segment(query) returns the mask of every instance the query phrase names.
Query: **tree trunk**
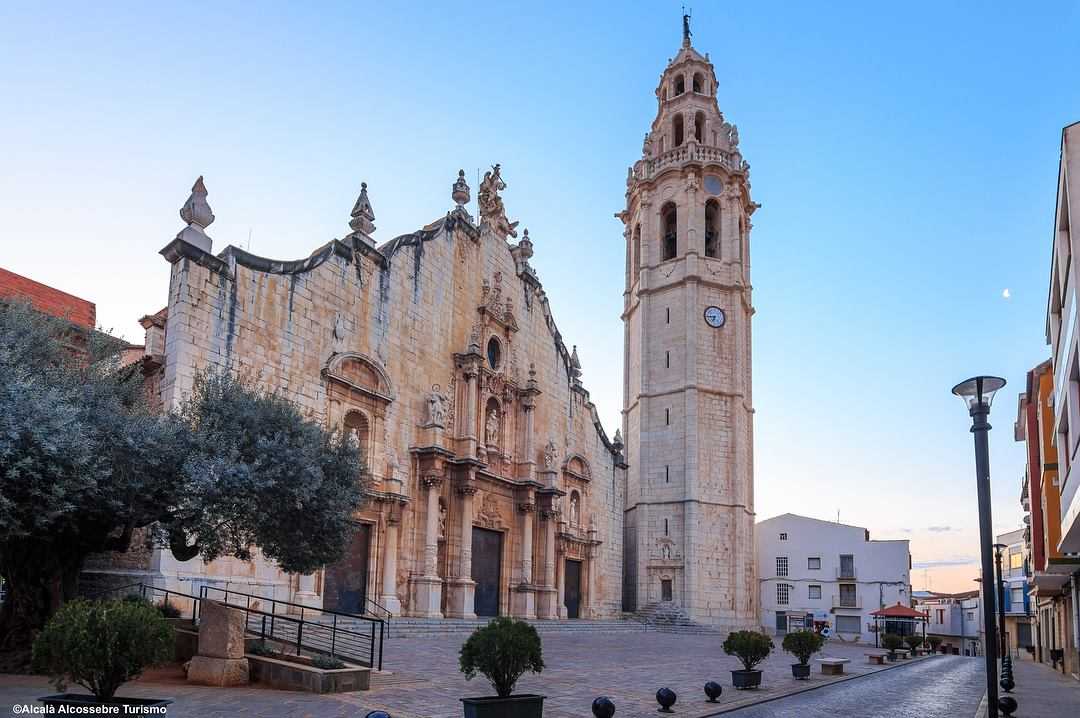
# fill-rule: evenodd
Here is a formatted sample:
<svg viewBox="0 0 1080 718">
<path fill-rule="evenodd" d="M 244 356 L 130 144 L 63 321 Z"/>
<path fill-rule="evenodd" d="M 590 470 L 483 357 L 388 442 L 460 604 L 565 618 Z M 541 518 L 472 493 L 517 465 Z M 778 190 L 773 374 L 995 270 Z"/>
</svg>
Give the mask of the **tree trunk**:
<svg viewBox="0 0 1080 718">
<path fill-rule="evenodd" d="M 51 616 L 64 601 L 74 597 L 83 560 L 59 556 L 55 546 L 14 541 L 6 543 L 2 564 L 2 571 L 7 591 L 7 597 L 0 611 L 0 673 L 29 671 L 33 640 Z"/>
</svg>

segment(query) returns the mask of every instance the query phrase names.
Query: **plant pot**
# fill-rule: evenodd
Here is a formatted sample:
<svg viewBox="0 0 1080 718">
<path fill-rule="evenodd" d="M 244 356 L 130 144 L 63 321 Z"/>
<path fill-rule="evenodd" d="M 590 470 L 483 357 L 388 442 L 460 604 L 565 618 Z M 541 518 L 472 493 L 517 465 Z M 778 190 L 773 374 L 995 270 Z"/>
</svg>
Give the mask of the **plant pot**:
<svg viewBox="0 0 1080 718">
<path fill-rule="evenodd" d="M 809 664 L 796 663 L 791 665 L 792 674 L 795 679 L 804 680 L 808 679 L 810 676 L 811 668 Z"/>
<path fill-rule="evenodd" d="M 38 698 L 39 702 L 54 709 L 77 709 L 64 711 L 66 713 L 81 713 L 87 710 L 94 711 L 97 707 L 110 706 L 117 706 L 120 710 L 120 714 L 126 713 L 123 707 L 135 708 L 138 713 L 142 708 L 157 707 L 163 707 L 174 703 L 171 699 L 120 697 L 102 700 L 93 695 L 64 693 Z"/>
<path fill-rule="evenodd" d="M 733 686 L 737 689 L 747 689 L 760 687 L 762 672 L 761 670 L 731 670 Z"/>
<path fill-rule="evenodd" d="M 544 695 L 522 694 L 505 697 L 492 697 L 462 698 L 464 713 L 464 718 L 542 718 Z"/>
</svg>

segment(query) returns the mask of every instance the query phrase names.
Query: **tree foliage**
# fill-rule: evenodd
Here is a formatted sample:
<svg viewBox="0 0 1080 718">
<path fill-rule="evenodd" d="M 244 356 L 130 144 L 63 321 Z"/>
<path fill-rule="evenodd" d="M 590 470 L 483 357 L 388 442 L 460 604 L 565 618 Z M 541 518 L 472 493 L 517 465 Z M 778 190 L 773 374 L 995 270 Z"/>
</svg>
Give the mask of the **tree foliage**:
<svg viewBox="0 0 1080 718">
<path fill-rule="evenodd" d="M 63 692 L 69 682 L 81 685 L 100 699 L 111 699 L 120 685 L 139 676 L 145 668 L 167 662 L 173 658 L 175 641 L 173 629 L 157 609 L 146 601 L 88 601 L 80 599 L 66 604 L 55 614 L 34 642 L 33 651 L 34 670 L 51 675 L 57 690 Z"/>
<path fill-rule="evenodd" d="M 807 665 L 812 655 L 821 650 L 825 642 L 824 636 L 814 630 L 800 630 L 786 634 L 782 642 L 783 649 L 795 656 L 801 665 Z"/>
<path fill-rule="evenodd" d="M 540 673 L 544 668 L 541 639 L 535 627 L 525 622 L 505 617 L 496 617 L 485 626 L 476 629 L 462 646 L 459 657 L 460 667 L 467 680 L 472 680 L 478 673 L 485 676 L 491 683 L 499 697 L 507 697 L 511 695 L 518 679 L 526 672 Z"/>
<path fill-rule="evenodd" d="M 886 633 L 881 636 L 881 645 L 887 649 L 891 655 L 895 655 L 895 652 L 904 645 L 904 641 L 903 637 L 897 634 L 890 633 Z"/>
<path fill-rule="evenodd" d="M 942 637 L 934 635 L 931 635 L 926 637 L 926 643 L 929 645 L 932 652 L 937 653 L 939 648 L 943 641 Z"/>
<path fill-rule="evenodd" d="M 0 302 L 0 574 L 7 583 L 8 597 L 0 611 L 0 668 L 14 669 L 27 660 L 32 636 L 61 603 L 75 596 L 79 571 L 90 553 L 127 550 L 138 529 L 171 546 L 181 560 L 227 556 L 250 559 L 254 547 L 289 571 L 308 572 L 339 558 L 351 537 L 350 519 L 361 503 L 365 475 L 356 442 L 307 418 L 286 398 L 260 389 L 223 371 L 200 375 L 191 397 L 175 412 L 153 412 L 146 403 L 139 366 L 123 366 L 120 359 L 123 343 L 101 332 L 85 330 L 35 311 L 25 304 Z"/>
<path fill-rule="evenodd" d="M 736 656 L 746 671 L 754 670 L 756 666 L 767 658 L 771 650 L 775 647 L 770 637 L 758 631 L 743 630 L 730 633 L 723 643 L 723 649 L 726 654 Z"/>
</svg>

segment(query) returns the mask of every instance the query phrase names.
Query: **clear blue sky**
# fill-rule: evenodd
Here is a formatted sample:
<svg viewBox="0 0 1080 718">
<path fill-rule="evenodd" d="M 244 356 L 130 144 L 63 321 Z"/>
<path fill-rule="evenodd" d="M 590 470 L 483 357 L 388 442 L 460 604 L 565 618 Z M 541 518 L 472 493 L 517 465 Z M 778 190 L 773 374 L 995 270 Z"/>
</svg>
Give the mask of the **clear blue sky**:
<svg viewBox="0 0 1080 718">
<path fill-rule="evenodd" d="M 177 211 L 195 177 L 204 173 L 217 220 L 210 231 L 219 249 L 232 242 L 275 258 L 299 258 L 333 236 L 342 236 L 361 181 L 368 181 L 382 242 L 443 215 L 455 173 L 503 162 L 508 212 L 531 230 L 535 259 L 565 337 L 579 345 L 587 384 L 611 432 L 621 408 L 622 227 L 611 215 L 623 206 L 626 174 L 655 110 L 655 81 L 680 42 L 679 3 L 353 3 L 321 6 L 190 3 L 180 5 L 7 3 L 0 7 L 0 162 L 0 265 L 97 302 L 101 323 L 135 339 L 137 318 L 166 304 L 168 266 L 156 253 L 181 227 Z M 876 537 L 911 538 L 916 562 L 934 563 L 935 588 L 973 587 L 976 519 L 968 417 L 948 388 L 973 373 L 999 373 L 1010 380 L 991 417 L 996 524 L 1001 531 L 1018 526 L 1022 449 L 1011 440 L 1016 400 L 1026 370 L 1047 356 L 1043 332 L 1052 215 L 1061 127 L 1080 118 L 1080 13 L 1075 2 L 914 4 L 694 3 L 694 43 L 716 63 L 721 108 L 738 126 L 760 210 L 754 217 L 756 467 L 759 516 L 791 511 L 869 526 Z"/>
</svg>

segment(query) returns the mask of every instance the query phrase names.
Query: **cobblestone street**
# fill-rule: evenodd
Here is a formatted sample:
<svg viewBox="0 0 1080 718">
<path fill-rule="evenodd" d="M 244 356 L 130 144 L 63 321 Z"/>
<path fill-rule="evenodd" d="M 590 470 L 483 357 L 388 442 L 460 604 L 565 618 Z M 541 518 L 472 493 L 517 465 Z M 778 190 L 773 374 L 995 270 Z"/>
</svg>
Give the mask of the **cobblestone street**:
<svg viewBox="0 0 1080 718">
<path fill-rule="evenodd" d="M 544 637 L 545 671 L 540 675 L 526 675 L 516 690 L 546 694 L 545 718 L 589 718 L 592 698 L 606 694 L 615 701 L 619 718 L 656 716 L 655 690 L 666 685 L 678 693 L 677 714 L 697 718 L 776 698 L 761 708 L 736 712 L 736 716 L 915 716 L 973 716 L 982 693 L 978 660 L 938 656 L 878 667 L 866 664 L 866 646 L 829 644 L 826 655 L 851 658 L 848 674 L 882 673 L 871 677 L 823 677 L 816 664 L 810 681 L 793 681 L 790 671 L 791 657 L 777 649 L 764 665 L 763 688 L 753 691 L 734 691 L 729 673 L 738 663 L 722 653 L 719 634 L 622 633 L 618 634 L 556 634 Z M 211 718 L 241 715 L 275 717 L 337 716 L 362 717 L 368 709 L 388 709 L 395 718 L 459 718 L 462 714 L 460 696 L 491 695 L 490 687 L 481 678 L 467 683 L 457 669 L 457 654 L 464 635 L 436 639 L 398 639 L 387 644 L 387 672 L 374 676 L 371 691 L 323 696 L 258 688 L 222 689 L 188 686 L 177 670 L 157 672 L 120 690 L 123 695 L 169 697 L 175 700 L 168 713 L 175 718 Z M 0 706 L 8 710 L 14 703 L 33 703 L 36 697 L 53 692 L 40 677 L 0 676 Z M 725 686 L 719 704 L 706 703 L 701 686 L 710 679 Z"/>
</svg>

